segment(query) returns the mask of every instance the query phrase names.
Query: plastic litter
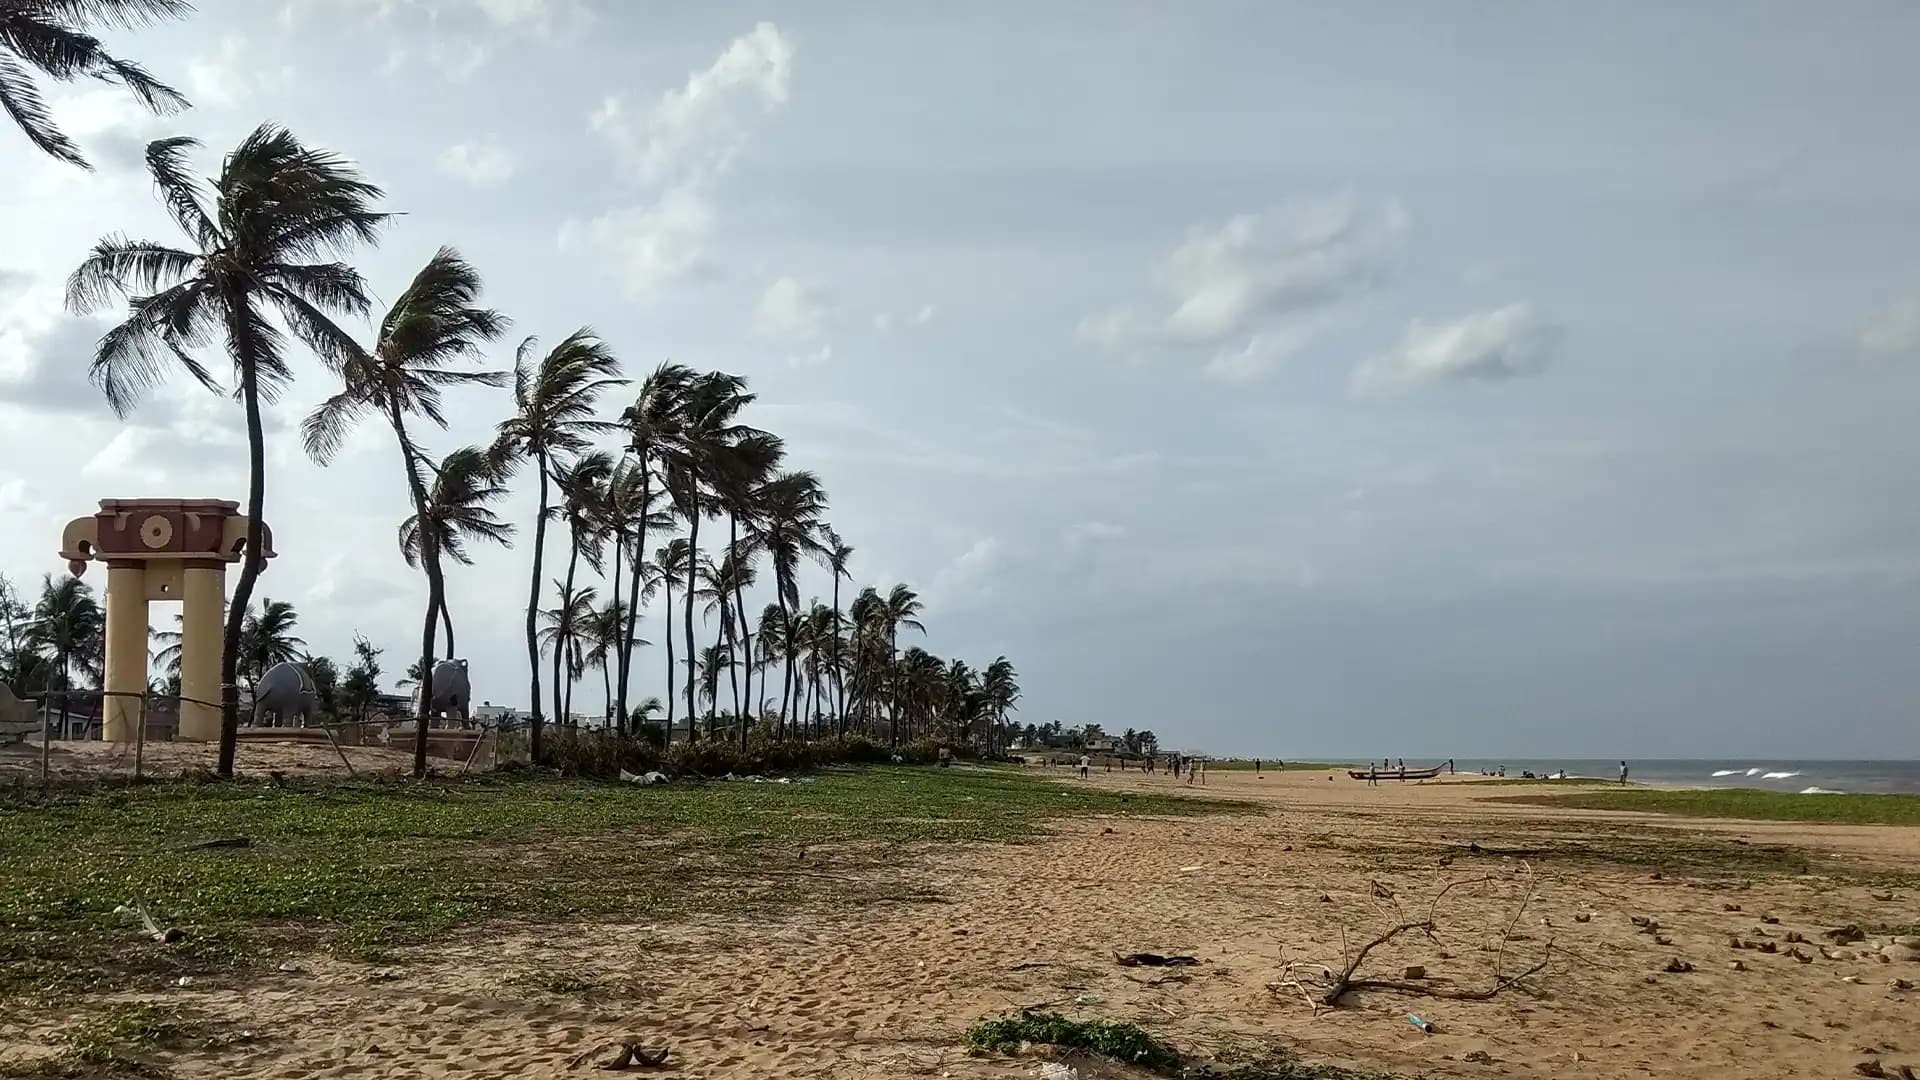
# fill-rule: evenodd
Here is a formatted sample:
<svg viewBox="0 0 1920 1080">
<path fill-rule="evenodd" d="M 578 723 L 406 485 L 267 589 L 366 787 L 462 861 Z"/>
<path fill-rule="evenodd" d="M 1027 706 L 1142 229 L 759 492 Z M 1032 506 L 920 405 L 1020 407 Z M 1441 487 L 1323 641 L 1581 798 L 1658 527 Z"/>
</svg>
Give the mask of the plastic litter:
<svg viewBox="0 0 1920 1080">
<path fill-rule="evenodd" d="M 1415 1014 L 1409 1014 L 1408 1019 L 1411 1024 L 1425 1033 L 1432 1034 L 1437 1030 L 1432 1023 Z"/>
</svg>

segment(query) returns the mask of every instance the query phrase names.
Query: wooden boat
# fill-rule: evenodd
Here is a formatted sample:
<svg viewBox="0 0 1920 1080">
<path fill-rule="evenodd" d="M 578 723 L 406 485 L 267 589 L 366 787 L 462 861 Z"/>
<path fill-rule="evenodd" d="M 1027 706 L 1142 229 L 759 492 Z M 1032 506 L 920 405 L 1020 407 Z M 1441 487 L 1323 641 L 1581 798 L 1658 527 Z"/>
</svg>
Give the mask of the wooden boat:
<svg viewBox="0 0 1920 1080">
<path fill-rule="evenodd" d="M 1444 771 L 1452 773 L 1454 761 L 1450 760 L 1428 768 L 1383 770 L 1375 772 L 1364 770 L 1348 770 L 1348 774 L 1352 779 L 1365 780 L 1372 778 L 1379 780 L 1423 780 L 1436 778 Z"/>
</svg>

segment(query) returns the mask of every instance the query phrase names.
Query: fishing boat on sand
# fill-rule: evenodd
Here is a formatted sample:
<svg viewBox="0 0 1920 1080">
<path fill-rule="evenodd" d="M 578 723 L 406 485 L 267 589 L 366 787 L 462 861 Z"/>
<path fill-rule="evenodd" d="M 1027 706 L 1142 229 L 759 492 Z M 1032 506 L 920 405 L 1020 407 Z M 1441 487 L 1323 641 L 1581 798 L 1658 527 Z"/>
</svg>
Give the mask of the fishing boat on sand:
<svg viewBox="0 0 1920 1080">
<path fill-rule="evenodd" d="M 1454 770 L 1454 762 L 1450 759 L 1445 762 L 1426 768 L 1414 769 L 1400 768 L 1389 770 L 1348 770 L 1348 774 L 1352 779 L 1365 780 L 1372 778 L 1379 780 L 1423 780 L 1436 778 L 1444 771 L 1451 775 Z"/>
</svg>

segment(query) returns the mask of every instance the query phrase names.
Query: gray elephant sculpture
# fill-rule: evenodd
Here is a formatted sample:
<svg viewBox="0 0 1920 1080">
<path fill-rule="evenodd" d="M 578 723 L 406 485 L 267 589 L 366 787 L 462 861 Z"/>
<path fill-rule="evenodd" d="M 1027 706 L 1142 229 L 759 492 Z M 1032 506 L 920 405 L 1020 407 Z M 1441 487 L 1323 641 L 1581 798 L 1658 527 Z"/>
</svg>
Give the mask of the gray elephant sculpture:
<svg viewBox="0 0 1920 1080">
<path fill-rule="evenodd" d="M 260 727 L 264 716 L 273 717 L 272 726 L 306 726 L 316 710 L 317 692 L 312 678 L 302 663 L 280 662 L 267 669 L 262 675 L 255 688 L 252 724 Z"/>
<path fill-rule="evenodd" d="M 463 659 L 447 659 L 436 662 L 432 670 L 432 699 L 428 713 L 429 718 L 453 717 L 465 724 L 470 716 L 470 689 L 467 660 Z M 416 714 L 418 710 L 419 692 L 417 686 L 412 697 Z"/>
</svg>

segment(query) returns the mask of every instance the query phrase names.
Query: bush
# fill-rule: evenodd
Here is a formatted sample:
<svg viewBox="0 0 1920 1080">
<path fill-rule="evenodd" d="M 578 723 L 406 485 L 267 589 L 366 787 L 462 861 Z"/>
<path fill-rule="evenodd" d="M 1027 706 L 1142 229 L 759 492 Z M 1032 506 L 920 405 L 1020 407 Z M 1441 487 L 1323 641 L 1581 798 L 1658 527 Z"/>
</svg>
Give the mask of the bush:
<svg viewBox="0 0 1920 1080">
<path fill-rule="evenodd" d="M 624 771 L 635 774 L 657 769 L 673 776 L 713 777 L 802 771 L 837 764 L 876 764 L 890 762 L 895 752 L 860 735 L 816 740 L 778 739 L 764 729 L 751 731 L 746 749 L 729 739 L 706 739 L 696 742 L 679 742 L 663 747 L 643 732 L 641 736 L 619 731 L 551 728 L 543 746 L 543 764 L 565 776 L 612 778 Z M 941 742 L 925 737 L 899 747 L 898 754 L 905 761 L 922 764 L 935 762 Z M 956 753 L 971 753 L 970 748 L 954 747 Z"/>
</svg>

